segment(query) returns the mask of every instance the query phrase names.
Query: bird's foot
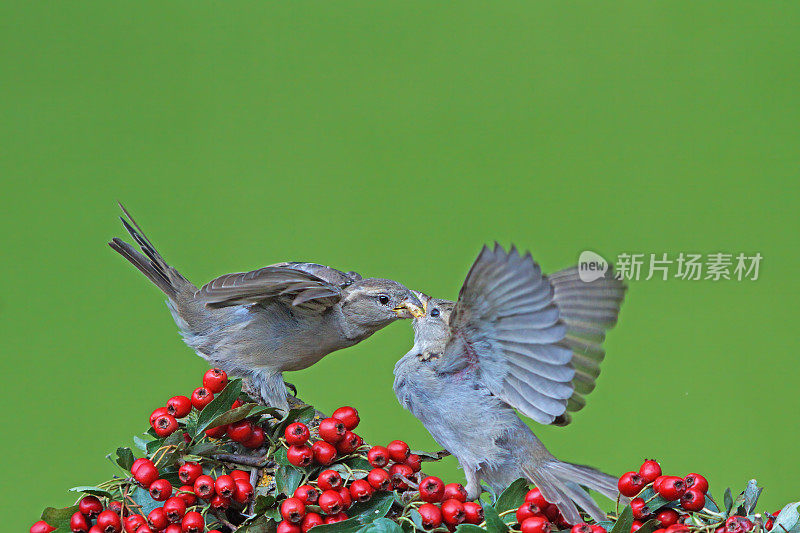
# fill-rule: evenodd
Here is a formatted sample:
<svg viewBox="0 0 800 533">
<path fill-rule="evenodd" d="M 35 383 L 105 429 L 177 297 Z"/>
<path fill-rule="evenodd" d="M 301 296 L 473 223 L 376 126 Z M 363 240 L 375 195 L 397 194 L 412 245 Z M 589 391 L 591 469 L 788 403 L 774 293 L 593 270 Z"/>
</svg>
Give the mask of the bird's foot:
<svg viewBox="0 0 800 533">
<path fill-rule="evenodd" d="M 289 382 L 284 381 L 286 388 L 290 390 L 295 398 L 297 397 L 297 389 L 295 385 Z"/>
</svg>

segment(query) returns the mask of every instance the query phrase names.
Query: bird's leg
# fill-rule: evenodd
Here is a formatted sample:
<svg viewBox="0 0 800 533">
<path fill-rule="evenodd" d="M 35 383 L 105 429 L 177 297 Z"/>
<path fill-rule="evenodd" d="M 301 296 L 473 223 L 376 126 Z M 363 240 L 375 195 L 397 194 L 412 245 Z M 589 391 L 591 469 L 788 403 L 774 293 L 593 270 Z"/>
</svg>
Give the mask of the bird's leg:
<svg viewBox="0 0 800 533">
<path fill-rule="evenodd" d="M 477 500 L 480 496 L 483 490 L 480 484 L 480 476 L 477 470 L 470 467 L 465 466 L 464 471 L 467 482 L 466 489 L 469 501 Z"/>
</svg>

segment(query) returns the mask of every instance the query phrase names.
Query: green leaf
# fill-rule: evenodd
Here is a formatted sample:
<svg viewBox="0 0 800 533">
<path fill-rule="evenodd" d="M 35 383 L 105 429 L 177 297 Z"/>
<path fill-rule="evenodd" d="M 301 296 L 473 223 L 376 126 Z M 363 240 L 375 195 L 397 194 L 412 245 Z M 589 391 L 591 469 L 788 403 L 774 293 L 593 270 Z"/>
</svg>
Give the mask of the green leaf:
<svg viewBox="0 0 800 533">
<path fill-rule="evenodd" d="M 313 533 L 358 533 L 365 525 L 353 518 L 348 519 L 337 523 L 320 525 L 313 528 Z"/>
<path fill-rule="evenodd" d="M 267 510 L 275 505 L 276 501 L 275 497 L 270 495 L 269 496 L 257 495 L 255 500 L 253 509 L 253 513 L 256 515 L 264 514 Z"/>
<path fill-rule="evenodd" d="M 416 529 L 425 531 L 425 529 L 422 524 L 422 519 L 420 513 L 416 509 L 412 509 L 409 514 L 409 517 L 413 522 Z"/>
<path fill-rule="evenodd" d="M 65 525 L 69 530 L 69 523 L 72 516 L 75 512 L 78 512 L 78 505 L 64 508 L 58 508 L 48 507 L 42 512 L 41 519 L 43 520 L 53 527 L 59 528 Z"/>
<path fill-rule="evenodd" d="M 134 456 L 132 450 L 128 447 L 118 447 L 116 451 L 116 455 L 117 457 L 116 461 L 122 468 L 129 471 L 134 461 Z"/>
<path fill-rule="evenodd" d="M 756 479 L 751 479 L 748 483 L 744 494 L 745 496 L 745 514 L 748 515 L 752 513 L 755 509 L 757 504 L 758 499 L 763 489 L 758 487 Z"/>
<path fill-rule="evenodd" d="M 731 490 L 730 488 L 726 488 L 724 495 L 724 503 L 726 511 L 726 515 L 730 515 L 733 505 L 733 500 Z"/>
<path fill-rule="evenodd" d="M 493 533 L 505 533 L 509 530 L 508 526 L 500 517 L 497 511 L 494 507 L 487 505 L 483 506 L 487 530 Z"/>
<path fill-rule="evenodd" d="M 241 392 L 242 383 L 241 379 L 235 379 L 230 381 L 224 390 L 215 396 L 213 400 L 203 408 L 198 417 L 197 425 L 194 435 L 195 437 L 199 436 L 202 432 L 211 427 L 216 427 L 222 424 L 212 425 L 213 421 L 229 411 L 235 401 Z"/>
<path fill-rule="evenodd" d="M 100 497 L 112 498 L 112 494 L 108 491 L 95 486 L 77 486 L 68 490 L 74 492 L 78 492 L 86 494 L 90 494 L 95 496 Z"/>
<path fill-rule="evenodd" d="M 472 524 L 462 524 L 456 527 L 456 533 L 484 533 L 486 530 L 476 525 Z"/>
<path fill-rule="evenodd" d="M 278 527 L 275 521 L 265 516 L 257 516 L 246 521 L 234 531 L 236 533 L 274 533 Z"/>
<path fill-rule="evenodd" d="M 785 505 L 778 515 L 771 531 L 783 533 L 798 533 L 800 530 L 800 515 L 798 512 L 798 506 L 800 502 L 795 502 Z"/>
<path fill-rule="evenodd" d="M 287 450 L 282 447 L 275 451 L 273 458 L 277 464 L 282 465 L 289 466 L 291 465 L 288 460 L 287 455 Z"/>
<path fill-rule="evenodd" d="M 527 479 L 521 478 L 515 481 L 505 490 L 498 497 L 494 507 L 499 514 L 509 510 L 519 508 L 525 500 L 525 497 L 529 489 Z"/>
<path fill-rule="evenodd" d="M 361 503 L 357 503 L 352 506 L 348 512 L 351 518 L 358 520 L 361 524 L 365 524 L 386 516 L 390 509 L 394 500 L 392 492 L 381 492 L 374 495 L 369 501 Z"/>
<path fill-rule="evenodd" d="M 251 403 L 243 405 L 234 409 L 224 411 L 213 419 L 209 421 L 207 426 L 212 428 L 230 424 L 255 416 L 259 416 L 265 413 L 273 413 L 278 411 L 278 409 L 264 406 L 259 406 Z"/>
<path fill-rule="evenodd" d="M 398 524 L 391 520 L 386 518 L 379 518 L 373 522 L 362 527 L 359 531 L 359 533 L 403 533 L 402 529 Z"/>
<path fill-rule="evenodd" d="M 626 507 L 620 515 L 610 533 L 630 533 L 630 529 L 633 522 L 633 518 L 632 511 L 630 507 Z"/>
<path fill-rule="evenodd" d="M 152 438 L 145 439 L 137 435 L 133 437 L 134 442 L 137 448 L 138 448 L 144 452 L 147 452 L 147 447 L 148 443 L 152 441 Z M 148 434 L 147 437 L 151 437 Z"/>
<path fill-rule="evenodd" d="M 637 531 L 637 533 L 641 532 L 642 533 L 652 533 L 661 526 L 658 521 L 654 519 L 652 519 L 645 522 Z"/>
<path fill-rule="evenodd" d="M 275 472 L 276 489 L 287 496 L 291 496 L 297 488 L 298 488 L 303 477 L 303 472 L 292 466 L 288 465 L 280 465 Z"/>
<path fill-rule="evenodd" d="M 212 455 L 216 453 L 220 453 L 220 445 L 215 442 L 206 441 L 194 445 L 188 448 L 187 454 L 201 456 L 207 456 Z"/>
</svg>

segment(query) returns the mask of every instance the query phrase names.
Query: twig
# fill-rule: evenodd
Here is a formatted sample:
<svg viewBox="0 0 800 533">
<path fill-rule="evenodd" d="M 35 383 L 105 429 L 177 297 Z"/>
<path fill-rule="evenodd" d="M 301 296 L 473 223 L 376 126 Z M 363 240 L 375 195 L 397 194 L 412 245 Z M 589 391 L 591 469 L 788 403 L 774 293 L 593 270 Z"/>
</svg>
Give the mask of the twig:
<svg viewBox="0 0 800 533">
<path fill-rule="evenodd" d="M 213 513 L 217 520 L 219 520 L 221 523 L 232 531 L 236 531 L 237 527 L 226 519 L 221 513 L 214 509 Z"/>
<path fill-rule="evenodd" d="M 240 465 L 261 468 L 267 465 L 270 461 L 263 457 L 233 454 L 215 454 L 211 457 L 218 461 L 238 464 Z"/>
</svg>

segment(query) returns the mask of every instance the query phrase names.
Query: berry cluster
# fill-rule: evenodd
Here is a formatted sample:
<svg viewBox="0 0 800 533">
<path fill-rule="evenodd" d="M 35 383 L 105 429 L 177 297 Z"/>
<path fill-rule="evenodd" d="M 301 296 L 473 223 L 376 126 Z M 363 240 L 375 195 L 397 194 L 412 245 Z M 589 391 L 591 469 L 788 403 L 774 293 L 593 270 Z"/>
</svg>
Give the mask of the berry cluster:
<svg viewBox="0 0 800 533">
<path fill-rule="evenodd" d="M 148 433 L 134 438 L 145 456 L 137 459 L 130 448 L 118 448 L 116 461 L 125 473 L 94 487 L 76 488 L 86 494 L 72 507 L 46 510 L 29 532 L 124 533 L 232 533 L 236 531 L 273 531 L 277 533 L 306 533 L 318 525 L 330 532 L 372 531 L 361 526 L 375 524 L 374 531 L 398 533 L 416 530 L 443 532 L 459 529 L 507 530 L 511 533 L 549 533 L 556 531 L 575 533 L 607 533 L 610 529 L 664 533 L 746 533 L 787 527 L 787 515 L 753 513 L 760 489 L 753 482 L 735 499 L 726 491 L 724 509 L 720 509 L 709 493 L 707 478 L 695 473 L 682 477 L 662 475 L 661 466 L 654 460 L 645 461 L 637 471 L 626 473 L 618 479 L 619 492 L 631 502 L 601 523 L 568 524 L 557 507 L 521 478 L 502 493 L 471 502 L 461 483 L 447 483 L 423 472 L 424 461 L 437 461 L 441 456 L 412 451 L 407 443 L 398 439 L 385 446 L 368 446 L 355 431 L 360 421 L 357 410 L 347 406 L 336 409 L 330 417 L 320 416 L 310 405 L 284 412 L 251 402 L 242 392 L 241 379 L 230 380 L 222 370 L 212 369 L 204 374 L 201 386 L 189 396 L 174 396 L 151 414 Z"/>
<path fill-rule="evenodd" d="M 709 483 L 702 474 L 691 473 L 683 477 L 663 475 L 660 464 L 653 460 L 645 460 L 638 470 L 625 473 L 619 478 L 618 487 L 621 495 L 631 498 L 630 507 L 633 518 L 631 533 L 635 532 L 650 520 L 654 521 L 656 528 L 653 533 L 687 533 L 700 530 L 718 533 L 744 533 L 754 530 L 755 524 L 750 518 L 735 514 L 736 509 L 731 509 L 726 514 L 721 511 L 709 493 Z M 771 529 L 777 513 L 769 515 L 759 515 L 758 520 L 765 520 L 762 525 L 767 530 Z"/>
</svg>

